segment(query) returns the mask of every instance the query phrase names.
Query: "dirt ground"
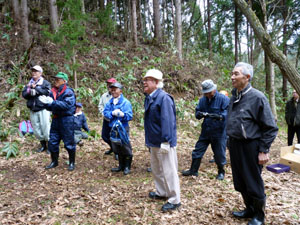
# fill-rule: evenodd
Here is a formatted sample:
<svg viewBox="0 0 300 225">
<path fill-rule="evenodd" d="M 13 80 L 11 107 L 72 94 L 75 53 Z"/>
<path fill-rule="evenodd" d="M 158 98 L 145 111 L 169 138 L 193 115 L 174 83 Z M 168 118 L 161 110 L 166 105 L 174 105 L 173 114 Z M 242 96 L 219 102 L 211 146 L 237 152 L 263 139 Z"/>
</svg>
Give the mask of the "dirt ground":
<svg viewBox="0 0 300 225">
<path fill-rule="evenodd" d="M 199 177 L 183 177 L 180 173 L 182 207 L 177 211 L 165 214 L 160 211 L 163 201 L 155 201 L 148 198 L 148 192 L 154 190 L 152 175 L 146 171 L 150 164 L 150 154 L 144 146 L 144 133 L 142 129 L 131 124 L 131 140 L 134 151 L 134 156 L 131 175 L 125 176 L 121 173 L 112 173 L 110 169 L 118 165 L 112 156 L 105 156 L 104 151 L 108 149 L 106 145 L 101 139 L 85 141 L 84 146 L 77 149 L 76 168 L 72 173 L 67 170 L 68 155 L 65 149 L 61 148 L 60 160 L 57 168 L 47 171 L 43 168 L 50 162 L 50 156 L 45 153 L 34 153 L 39 144 L 33 137 L 21 138 L 22 146 L 19 157 L 7 160 L 3 157 L 0 158 L 0 224 L 138 224 L 247 224 L 247 220 L 239 220 L 231 217 L 231 211 L 243 208 L 241 196 L 234 190 L 231 173 L 230 162 L 226 165 L 226 175 L 224 181 L 217 181 L 215 178 L 217 171 L 216 165 L 208 162 L 212 157 L 212 152 L 209 148 L 202 161 Z M 264 169 L 263 174 L 267 195 L 266 224 L 300 224 L 300 175 L 294 172 L 275 174 Z M 191 160 L 191 153 L 199 133 L 198 128 L 186 130 L 178 128 L 178 151 L 179 171 L 189 168 Z M 268 164 L 279 162 L 280 147 L 286 144 L 281 134 L 275 141 L 271 150 L 271 160 Z M 92 129 L 101 130 L 100 121 L 91 125 Z"/>
</svg>

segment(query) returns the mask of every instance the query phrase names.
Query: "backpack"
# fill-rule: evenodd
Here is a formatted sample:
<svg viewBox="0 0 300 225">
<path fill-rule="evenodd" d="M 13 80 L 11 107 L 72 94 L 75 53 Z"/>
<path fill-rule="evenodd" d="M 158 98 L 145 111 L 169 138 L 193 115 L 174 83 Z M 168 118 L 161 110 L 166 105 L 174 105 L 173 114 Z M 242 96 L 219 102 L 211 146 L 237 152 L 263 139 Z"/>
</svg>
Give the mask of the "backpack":
<svg viewBox="0 0 300 225">
<path fill-rule="evenodd" d="M 124 127 L 120 121 L 121 120 L 117 120 L 113 125 L 110 134 L 110 140 L 115 143 L 119 145 L 128 145 L 130 141 L 129 138 L 129 137 Z"/>
<path fill-rule="evenodd" d="M 20 133 L 22 133 L 24 135 L 28 133 L 31 134 L 33 134 L 33 130 L 32 125 L 30 121 L 31 120 L 25 120 L 19 123 L 19 129 Z"/>
</svg>

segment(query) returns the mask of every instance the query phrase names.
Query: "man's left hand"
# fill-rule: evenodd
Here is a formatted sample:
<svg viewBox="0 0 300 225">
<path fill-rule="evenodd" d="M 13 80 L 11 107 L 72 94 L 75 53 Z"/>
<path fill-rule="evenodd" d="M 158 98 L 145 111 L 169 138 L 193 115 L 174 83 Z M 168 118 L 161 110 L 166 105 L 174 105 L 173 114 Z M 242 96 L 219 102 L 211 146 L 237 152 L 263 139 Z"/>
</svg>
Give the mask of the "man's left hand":
<svg viewBox="0 0 300 225">
<path fill-rule="evenodd" d="M 269 153 L 259 152 L 258 159 L 258 163 L 261 165 L 263 165 L 269 161 Z"/>
<path fill-rule="evenodd" d="M 38 99 L 43 103 L 46 104 L 50 104 L 54 101 L 53 100 L 52 98 L 48 96 L 42 95 L 41 97 L 40 95 Z"/>
</svg>

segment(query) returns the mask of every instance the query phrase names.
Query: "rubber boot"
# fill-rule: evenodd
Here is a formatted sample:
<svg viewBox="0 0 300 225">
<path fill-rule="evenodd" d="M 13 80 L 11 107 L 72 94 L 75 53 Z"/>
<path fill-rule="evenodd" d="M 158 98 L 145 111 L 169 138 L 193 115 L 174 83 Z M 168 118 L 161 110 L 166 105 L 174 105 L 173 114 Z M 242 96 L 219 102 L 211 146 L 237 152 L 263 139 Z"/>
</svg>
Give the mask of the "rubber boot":
<svg viewBox="0 0 300 225">
<path fill-rule="evenodd" d="M 46 165 L 45 169 L 49 169 L 54 168 L 58 166 L 58 162 L 59 152 L 51 152 L 51 158 L 52 162 L 47 166 Z"/>
<path fill-rule="evenodd" d="M 47 143 L 44 139 L 43 141 L 40 141 L 41 147 L 42 148 L 40 148 L 35 152 L 38 152 L 39 153 L 44 151 L 47 150 Z"/>
<path fill-rule="evenodd" d="M 253 199 L 254 215 L 252 219 L 248 222 L 248 225 L 263 225 L 264 223 L 265 215 L 264 211 L 265 211 L 266 198 L 262 199 Z"/>
<path fill-rule="evenodd" d="M 68 169 L 69 171 L 73 171 L 75 168 L 75 163 L 76 151 L 74 151 L 68 150 L 69 156 L 69 165 Z"/>
<path fill-rule="evenodd" d="M 123 163 L 124 160 L 122 155 L 120 153 L 118 156 L 119 166 L 115 168 L 112 168 L 111 171 L 114 172 L 119 172 L 123 170 L 124 168 L 124 161 Z"/>
<path fill-rule="evenodd" d="M 218 175 L 216 177 L 217 180 L 224 180 L 225 173 L 224 166 L 225 165 L 221 165 L 219 166 L 218 167 Z"/>
<path fill-rule="evenodd" d="M 209 159 L 209 163 L 215 163 L 215 159 L 214 158 L 210 160 Z"/>
<path fill-rule="evenodd" d="M 132 156 L 127 156 L 125 157 L 124 158 L 124 169 L 123 173 L 124 175 L 128 175 L 130 173 L 132 160 Z"/>
<path fill-rule="evenodd" d="M 236 211 L 232 213 L 233 215 L 234 216 L 238 218 L 252 218 L 254 215 L 253 201 L 251 197 L 247 194 L 245 193 L 241 193 L 244 201 L 244 203 L 246 207 L 244 210 L 240 211 Z"/>
<path fill-rule="evenodd" d="M 111 155 L 109 154 L 113 153 L 112 149 L 108 149 L 110 150 L 105 151 L 105 155 Z"/>
<path fill-rule="evenodd" d="M 197 158 L 199 159 L 192 159 L 192 161 L 191 168 L 188 170 L 182 172 L 182 175 L 185 176 L 198 176 L 198 172 L 201 162 L 201 158 Z"/>
</svg>

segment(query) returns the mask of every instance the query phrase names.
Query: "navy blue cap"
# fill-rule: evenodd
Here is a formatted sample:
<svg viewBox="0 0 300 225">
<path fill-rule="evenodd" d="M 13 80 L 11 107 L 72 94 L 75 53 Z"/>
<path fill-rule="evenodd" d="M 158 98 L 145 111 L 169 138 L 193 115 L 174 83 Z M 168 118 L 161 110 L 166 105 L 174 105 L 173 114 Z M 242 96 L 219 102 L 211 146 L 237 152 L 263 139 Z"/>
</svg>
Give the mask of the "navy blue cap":
<svg viewBox="0 0 300 225">
<path fill-rule="evenodd" d="M 78 107 L 82 108 L 82 104 L 78 102 L 76 103 L 76 107 Z"/>
</svg>

